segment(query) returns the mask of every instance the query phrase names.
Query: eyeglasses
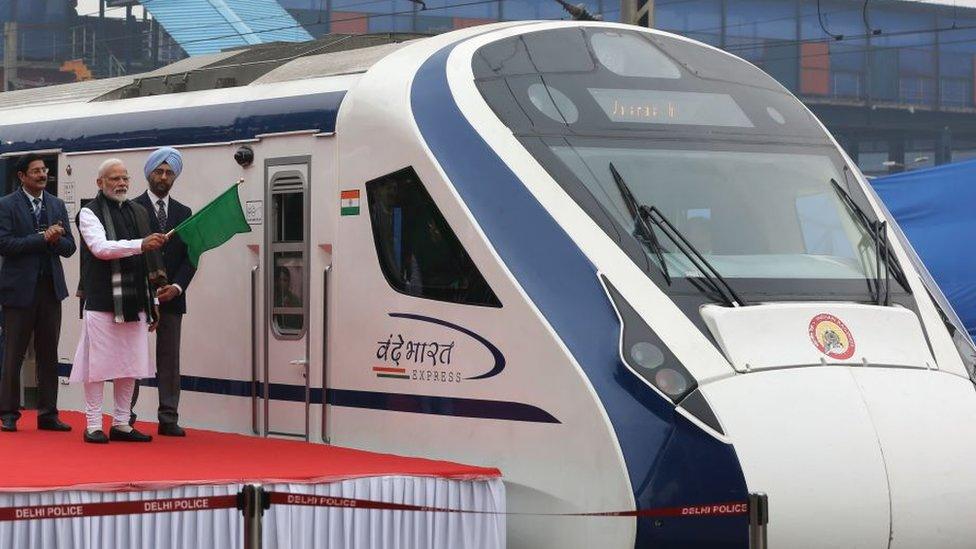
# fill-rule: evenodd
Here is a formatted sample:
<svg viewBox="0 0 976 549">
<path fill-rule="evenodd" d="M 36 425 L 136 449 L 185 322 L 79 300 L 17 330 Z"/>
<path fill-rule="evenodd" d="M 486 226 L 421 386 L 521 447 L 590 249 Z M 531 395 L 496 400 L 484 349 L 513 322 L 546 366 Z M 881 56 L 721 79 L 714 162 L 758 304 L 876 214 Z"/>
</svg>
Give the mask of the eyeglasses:
<svg viewBox="0 0 976 549">
<path fill-rule="evenodd" d="M 33 168 L 28 170 L 27 173 L 30 175 L 36 175 L 45 174 L 45 175 L 49 173 L 49 168 L 45 167 L 41 168 Z"/>
<path fill-rule="evenodd" d="M 123 181 L 124 182 L 128 182 L 130 181 L 130 177 L 126 175 L 120 175 L 118 176 L 106 177 L 107 180 L 115 182 Z"/>
<path fill-rule="evenodd" d="M 176 176 L 174 170 L 159 168 L 155 168 L 151 173 L 154 175 L 159 176 L 166 175 L 170 177 Z"/>
</svg>

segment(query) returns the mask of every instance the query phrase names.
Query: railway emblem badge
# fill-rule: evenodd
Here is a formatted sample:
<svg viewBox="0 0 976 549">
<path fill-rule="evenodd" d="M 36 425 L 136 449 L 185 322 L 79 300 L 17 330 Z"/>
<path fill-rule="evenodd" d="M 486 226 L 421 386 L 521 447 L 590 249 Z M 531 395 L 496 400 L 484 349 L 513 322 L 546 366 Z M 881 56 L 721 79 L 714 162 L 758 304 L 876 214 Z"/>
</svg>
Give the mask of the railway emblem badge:
<svg viewBox="0 0 976 549">
<path fill-rule="evenodd" d="M 815 316 L 810 320 L 808 331 L 811 341 L 818 350 L 829 357 L 840 360 L 851 358 L 855 351 L 855 341 L 848 327 L 838 318 L 832 315 L 824 313 Z"/>
</svg>

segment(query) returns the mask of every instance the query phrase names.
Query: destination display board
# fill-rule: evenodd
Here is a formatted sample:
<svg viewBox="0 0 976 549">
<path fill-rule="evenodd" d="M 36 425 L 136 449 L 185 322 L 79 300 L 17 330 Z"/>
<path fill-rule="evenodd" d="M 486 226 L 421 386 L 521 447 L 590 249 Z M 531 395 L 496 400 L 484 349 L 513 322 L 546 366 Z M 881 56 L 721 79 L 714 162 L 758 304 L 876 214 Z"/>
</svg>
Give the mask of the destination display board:
<svg viewBox="0 0 976 549">
<path fill-rule="evenodd" d="M 727 94 L 683 91 L 589 88 L 588 92 L 612 122 L 627 123 L 701 125 L 752 128 L 753 124 L 731 96 Z"/>
</svg>

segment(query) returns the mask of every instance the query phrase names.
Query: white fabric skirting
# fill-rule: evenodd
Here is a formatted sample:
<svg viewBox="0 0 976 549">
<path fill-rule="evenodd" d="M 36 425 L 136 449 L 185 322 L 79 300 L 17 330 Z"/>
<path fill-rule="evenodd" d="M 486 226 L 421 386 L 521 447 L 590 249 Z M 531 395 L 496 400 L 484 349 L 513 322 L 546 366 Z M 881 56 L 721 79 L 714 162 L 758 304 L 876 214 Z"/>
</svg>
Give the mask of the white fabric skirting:
<svg viewBox="0 0 976 549">
<path fill-rule="evenodd" d="M 308 549 L 331 548 L 384 549 L 467 548 L 504 549 L 506 545 L 506 521 L 504 515 L 305 507 L 301 506 L 273 505 L 264 517 L 264 549 Z M 266 485 L 265 490 L 372 500 L 447 508 L 505 513 L 505 489 L 501 479 L 482 481 L 462 481 L 422 477 L 371 477 L 327 484 L 282 484 Z"/>
<path fill-rule="evenodd" d="M 506 524 L 505 515 L 353 509 L 274 505 L 263 516 L 263 542 L 266 549 L 323 549 L 327 548 L 396 549 L 458 548 L 505 549 Z M 236 508 L 205 511 L 0 522 L 0 548 L 33 549 L 87 549 L 104 548 L 157 549 L 199 547 L 222 549 L 240 549 L 243 544 L 243 519 Z M 465 481 L 438 478 L 391 476 L 354 479 L 324 484 L 275 484 L 263 486 L 268 491 L 323 495 L 420 505 L 500 512 L 505 512 L 505 490 L 501 479 Z M 126 501 L 238 494 L 242 485 L 189 485 L 163 490 L 128 492 L 69 491 L 0 493 L 0 507 Z"/>
<path fill-rule="evenodd" d="M 242 520 L 240 512 L 235 509 L 219 509 L 207 511 L 35 520 L 11 522 L 0 522 L 0 548 L 32 549 L 189 548 L 194 547 L 241 548 L 243 543 Z M 163 490 L 128 492 L 66 491 L 0 493 L 0 507 L 39 505 L 127 501 L 189 497 L 233 495 L 239 492 L 241 485 L 192 485 Z"/>
</svg>

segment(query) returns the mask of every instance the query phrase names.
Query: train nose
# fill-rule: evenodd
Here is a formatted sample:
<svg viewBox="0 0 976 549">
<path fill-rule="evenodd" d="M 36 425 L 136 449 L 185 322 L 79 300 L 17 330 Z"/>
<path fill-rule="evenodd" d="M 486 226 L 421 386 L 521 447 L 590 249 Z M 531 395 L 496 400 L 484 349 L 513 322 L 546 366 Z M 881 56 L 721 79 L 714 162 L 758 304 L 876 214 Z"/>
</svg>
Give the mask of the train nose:
<svg viewBox="0 0 976 549">
<path fill-rule="evenodd" d="M 972 516 L 976 506 L 976 469 L 971 464 L 976 454 L 976 391 L 969 380 L 936 371 L 869 367 L 822 366 L 749 373 L 706 385 L 703 389 L 736 449 L 750 491 L 765 491 L 770 497 L 769 542 L 772 547 L 945 548 L 972 547 L 976 529 Z"/>
</svg>

